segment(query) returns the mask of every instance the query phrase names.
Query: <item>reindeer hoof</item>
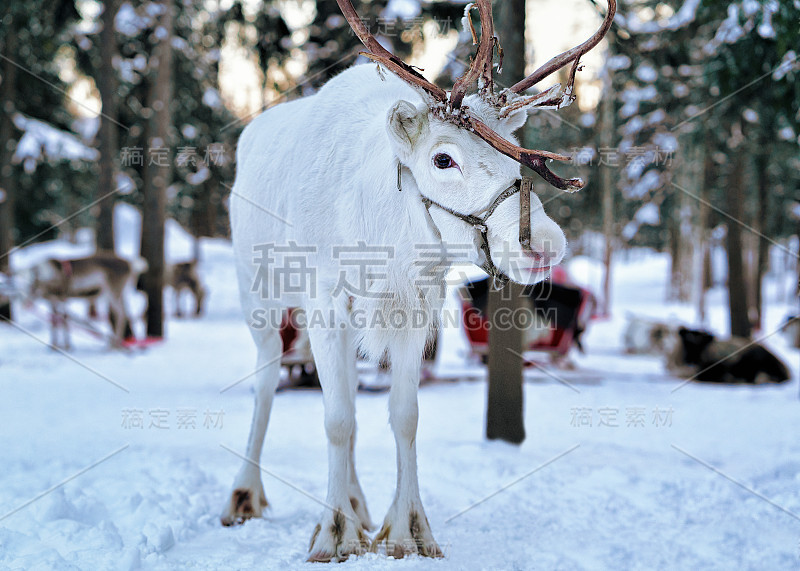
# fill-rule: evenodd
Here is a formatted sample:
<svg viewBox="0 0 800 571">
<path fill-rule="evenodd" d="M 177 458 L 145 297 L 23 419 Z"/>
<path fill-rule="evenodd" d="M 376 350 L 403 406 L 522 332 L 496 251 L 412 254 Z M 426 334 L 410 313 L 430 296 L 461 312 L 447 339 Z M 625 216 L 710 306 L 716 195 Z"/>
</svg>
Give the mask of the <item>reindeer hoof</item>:
<svg viewBox="0 0 800 571">
<path fill-rule="evenodd" d="M 407 523 L 403 524 L 404 520 L 388 516 L 379 532 L 376 536 L 371 547 L 371 552 L 378 552 L 380 544 L 385 542 L 386 550 L 386 555 L 399 559 L 411 554 L 417 554 L 421 556 L 439 558 L 444 556 L 432 535 L 428 521 L 423 512 L 412 509 L 408 516 Z"/>
<path fill-rule="evenodd" d="M 347 516 L 341 508 L 334 512 L 327 510 L 320 523 L 316 526 L 310 542 L 308 562 L 341 562 L 346 560 L 352 555 L 361 555 L 365 553 L 369 545 L 368 539 L 362 530 L 361 524 L 358 518 L 351 509 Z"/>
<path fill-rule="evenodd" d="M 263 508 L 267 507 L 268 503 L 262 490 L 256 493 L 252 490 L 243 488 L 237 488 L 232 493 L 230 501 L 220 519 L 223 526 L 230 526 L 243 524 L 246 520 L 256 517 L 261 517 Z"/>
<path fill-rule="evenodd" d="M 359 490 L 358 494 L 361 499 L 355 496 L 350 497 L 350 503 L 360 522 L 361 527 L 364 532 L 371 532 L 375 527 L 372 522 L 362 493 Z"/>
</svg>

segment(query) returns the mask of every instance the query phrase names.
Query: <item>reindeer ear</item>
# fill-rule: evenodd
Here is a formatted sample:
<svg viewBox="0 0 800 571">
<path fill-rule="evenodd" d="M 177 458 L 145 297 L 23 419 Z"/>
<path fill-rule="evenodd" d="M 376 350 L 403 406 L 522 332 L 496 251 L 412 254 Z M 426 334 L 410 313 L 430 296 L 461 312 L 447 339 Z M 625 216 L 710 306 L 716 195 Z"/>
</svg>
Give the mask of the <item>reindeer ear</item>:
<svg viewBox="0 0 800 571">
<path fill-rule="evenodd" d="M 427 109 L 420 110 L 410 103 L 404 100 L 399 100 L 390 110 L 387 117 L 387 130 L 396 153 L 404 159 L 409 157 L 417 141 L 428 132 L 428 126 Z"/>
<path fill-rule="evenodd" d="M 514 132 L 522 127 L 526 123 L 527 119 L 527 111 L 524 107 L 509 114 L 509 116 L 503 120 L 511 132 Z"/>
</svg>

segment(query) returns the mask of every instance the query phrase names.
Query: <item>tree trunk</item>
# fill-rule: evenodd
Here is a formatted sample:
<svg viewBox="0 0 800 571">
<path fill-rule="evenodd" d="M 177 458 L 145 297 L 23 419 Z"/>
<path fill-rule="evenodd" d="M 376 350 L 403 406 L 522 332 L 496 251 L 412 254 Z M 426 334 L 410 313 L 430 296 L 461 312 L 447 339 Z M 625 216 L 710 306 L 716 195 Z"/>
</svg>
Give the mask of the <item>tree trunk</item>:
<svg viewBox="0 0 800 571">
<path fill-rule="evenodd" d="M 784 261 L 783 268 L 787 274 L 794 272 L 797 278 L 795 282 L 791 284 L 785 301 L 793 307 L 790 314 L 796 318 L 800 318 L 800 258 L 795 254 L 789 252 L 788 248 L 783 257 Z M 796 319 L 792 324 L 792 331 L 794 331 L 793 339 L 790 340 L 794 347 L 800 348 L 800 319 Z M 795 232 L 798 239 L 798 253 L 800 253 L 800 219 L 798 219 L 795 228 Z M 790 247 L 788 240 L 786 246 Z"/>
<path fill-rule="evenodd" d="M 615 188 L 613 168 L 608 163 L 600 166 L 600 177 L 602 198 L 603 232 L 605 240 L 603 260 L 604 274 L 602 289 L 602 299 L 601 314 L 610 316 L 611 300 L 611 273 L 612 255 L 615 242 L 615 231 L 614 200 Z M 615 122 L 612 71 L 607 68 L 600 105 L 601 120 L 600 147 L 608 149 L 612 148 L 614 144 Z M 613 44 L 613 40 L 609 39 L 609 58 Z"/>
<path fill-rule="evenodd" d="M 795 265 L 797 272 L 797 281 L 794 293 L 796 301 L 798 302 L 796 315 L 800 317 L 800 260 L 795 260 Z M 795 341 L 794 346 L 800 349 L 800 320 L 795 322 Z M 797 226 L 798 243 L 798 247 L 800 251 L 800 221 Z"/>
<path fill-rule="evenodd" d="M 161 3 L 165 9 L 155 35 L 160 39 L 151 57 L 150 68 L 157 70 L 155 80 L 150 84 L 149 107 L 153 113 L 148 125 L 148 155 L 146 163 L 144 186 L 141 253 L 148 263 L 148 270 L 143 276 L 144 291 L 147 298 L 146 329 L 148 337 L 160 338 L 164 336 L 163 316 L 164 245 L 166 206 L 166 191 L 171 179 L 171 155 L 169 151 L 171 124 L 170 103 L 172 99 L 172 50 L 171 41 L 173 30 L 174 5 L 172 0 L 165 0 Z M 167 149 L 166 158 L 153 149 Z M 158 28 L 163 29 L 159 34 Z"/>
<path fill-rule="evenodd" d="M 698 324 L 705 325 L 706 321 L 706 292 L 712 285 L 711 267 L 710 226 L 710 209 L 708 205 L 710 191 L 714 184 L 716 175 L 712 152 L 712 146 L 713 142 L 711 133 L 707 128 L 703 151 L 703 170 L 699 195 L 701 199 L 698 206 L 698 222 L 699 268 L 697 288 L 698 292 Z"/>
<path fill-rule="evenodd" d="M 16 76 L 17 68 L 12 64 L 10 59 L 4 59 L 2 67 L 2 82 L 0 86 L 0 272 L 9 273 L 10 267 L 10 255 L 14 242 L 14 234 L 15 220 L 14 211 L 15 183 L 11 161 L 14 149 L 14 127 L 11 119 L 15 109 Z M 15 23 L 7 20 L 3 52 L 13 58 L 16 53 L 16 36 Z M 12 320 L 12 311 L 10 298 L 0 297 L 0 318 Z"/>
<path fill-rule="evenodd" d="M 521 286 L 509 283 L 501 292 L 491 288 L 489 295 L 488 312 L 491 328 L 489 335 L 488 376 L 488 388 L 486 432 L 487 439 L 500 439 L 513 443 L 521 443 L 525 437 L 523 410 L 523 392 L 522 331 L 516 327 L 504 327 L 497 323 L 499 314 L 515 314 L 523 302 Z M 512 78 L 525 77 L 525 20 L 526 0 L 504 0 L 496 4 L 495 23 L 498 35 L 503 38 L 504 58 L 503 64 L 504 76 Z"/>
<path fill-rule="evenodd" d="M 676 298 L 682 302 L 691 302 L 691 277 L 695 255 L 694 225 L 695 211 L 695 200 L 685 193 L 681 191 L 678 196 L 677 225 L 678 257 L 676 291 Z M 684 188 L 694 189 L 698 180 L 694 167 L 697 163 L 692 144 L 687 142 L 686 147 L 686 156 L 690 158 L 689 164 L 685 164 L 682 170 L 681 181 L 685 184 Z"/>
<path fill-rule="evenodd" d="M 675 193 L 672 197 L 673 204 L 672 205 L 670 219 L 668 220 L 669 238 L 670 272 L 669 281 L 667 289 L 667 299 L 671 301 L 675 301 L 679 300 L 679 288 L 681 259 L 680 238 L 680 197 Z"/>
<path fill-rule="evenodd" d="M 98 149 L 100 153 L 98 182 L 96 193 L 97 199 L 104 196 L 116 189 L 115 170 L 115 161 L 118 151 L 116 73 L 113 66 L 113 59 L 117 51 L 114 27 L 114 21 L 118 8 L 118 0 L 105 0 L 101 18 L 102 28 L 100 35 L 101 53 L 101 62 L 96 81 L 102 106 L 98 136 Z M 99 202 L 96 223 L 96 242 L 98 250 L 114 251 L 113 209 L 114 205 L 114 196 L 110 195 Z"/>
<path fill-rule="evenodd" d="M 742 230 L 738 221 L 742 220 L 745 195 L 743 170 L 745 161 L 744 142 L 734 152 L 729 179 L 728 188 L 726 192 L 728 214 L 734 219 L 727 222 L 728 287 L 729 291 L 730 321 L 731 335 L 740 337 L 749 338 L 751 333 L 751 326 L 748 314 L 747 280 L 744 274 Z"/>
<path fill-rule="evenodd" d="M 768 190 L 768 156 L 762 152 L 755 156 L 755 170 L 758 198 L 757 216 L 754 222 L 754 230 L 763 235 L 769 227 L 769 200 L 770 196 Z M 769 244 L 767 240 L 756 234 L 757 243 L 755 267 L 753 283 L 753 297 L 755 324 L 755 328 L 759 330 L 763 328 L 763 316 L 762 312 L 763 304 L 763 296 L 762 292 L 763 280 L 769 266 Z"/>
</svg>

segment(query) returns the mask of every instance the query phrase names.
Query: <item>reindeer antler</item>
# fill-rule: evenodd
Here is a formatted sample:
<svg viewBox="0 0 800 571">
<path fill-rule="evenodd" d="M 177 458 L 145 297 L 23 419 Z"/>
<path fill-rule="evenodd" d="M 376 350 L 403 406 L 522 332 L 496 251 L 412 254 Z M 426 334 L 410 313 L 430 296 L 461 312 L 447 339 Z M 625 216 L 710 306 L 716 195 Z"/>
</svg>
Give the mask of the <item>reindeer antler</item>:
<svg viewBox="0 0 800 571">
<path fill-rule="evenodd" d="M 360 53 L 381 64 L 406 82 L 419 88 L 441 103 L 447 103 L 447 95 L 445 91 L 429 81 L 413 68 L 385 49 L 369 31 L 360 18 L 349 0 L 336 0 L 344 16 L 356 35 L 369 51 Z"/>
<path fill-rule="evenodd" d="M 497 39 L 494 34 L 491 0 L 476 0 L 482 27 L 481 36 L 476 55 L 467 71 L 456 81 L 451 92 L 449 102 L 451 108 L 456 109 L 460 107 L 467 90 L 471 84 L 477 83 L 480 91 L 486 94 L 493 94 L 493 76 L 492 72 L 494 47 L 497 43 Z M 476 4 L 468 4 L 465 10 L 465 17 L 471 28 L 474 39 L 475 34 L 470 17 L 470 12 Z"/>
<path fill-rule="evenodd" d="M 599 29 L 587 40 L 581 44 L 554 57 L 531 74 L 508 89 L 515 93 L 521 93 L 565 66 L 570 62 L 573 62 L 568 88 L 572 89 L 576 72 L 580 58 L 592 49 L 599 43 L 609 30 L 613 20 L 616 9 L 616 0 L 608 0 L 608 8 L 607 13 Z"/>
<path fill-rule="evenodd" d="M 475 34 L 470 17 L 471 8 L 477 6 L 481 23 L 481 36 L 476 55 L 466 72 L 455 83 L 449 97 L 445 91 L 427 80 L 413 68 L 383 48 L 360 19 L 350 0 L 337 0 L 340 9 L 353 30 L 369 51 L 362 54 L 379 63 L 413 86 L 421 90 L 436 102 L 457 113 L 445 113 L 441 116 L 470 130 L 498 151 L 535 171 L 549 183 L 557 188 L 570 192 L 580 190 L 586 184 L 580 179 L 563 179 L 547 169 L 546 160 L 570 161 L 570 157 L 546 151 L 526 149 L 508 141 L 470 113 L 468 108 L 462 105 L 467 90 L 473 83 L 477 83 L 479 94 L 499 108 L 500 117 L 506 117 L 511 111 L 527 106 L 559 105 L 567 98 L 574 98 L 574 80 L 580 58 L 599 43 L 610 27 L 616 8 L 616 0 L 608 0 L 608 11 L 602 25 L 593 36 L 581 44 L 553 58 L 533 73 L 507 90 L 498 98 L 494 95 L 492 74 L 494 49 L 498 44 L 494 31 L 491 0 L 478 0 L 465 8 L 465 15 L 475 39 Z M 566 91 L 562 92 L 559 84 L 540 94 L 508 103 L 506 93 L 517 95 L 571 62 L 573 63 Z"/>
</svg>

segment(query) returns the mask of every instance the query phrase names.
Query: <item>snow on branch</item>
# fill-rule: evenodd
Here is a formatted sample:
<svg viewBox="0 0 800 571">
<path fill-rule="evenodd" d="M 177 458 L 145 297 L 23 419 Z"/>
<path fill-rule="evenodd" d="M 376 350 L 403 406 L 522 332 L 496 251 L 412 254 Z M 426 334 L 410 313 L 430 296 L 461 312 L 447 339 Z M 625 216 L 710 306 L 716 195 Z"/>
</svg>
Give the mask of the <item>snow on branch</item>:
<svg viewBox="0 0 800 571">
<path fill-rule="evenodd" d="M 625 14 L 618 13 L 616 16 L 616 24 L 632 34 L 648 34 L 657 33 L 663 31 L 675 31 L 688 25 L 694 21 L 696 16 L 697 10 L 700 4 L 700 0 L 686 0 L 677 12 L 665 20 L 641 21 L 635 13 Z"/>
<path fill-rule="evenodd" d="M 134 37 L 144 30 L 151 26 L 153 22 L 153 18 L 140 15 L 129 2 L 125 2 L 119 8 L 114 20 L 114 28 L 120 33 L 128 37 Z"/>
<path fill-rule="evenodd" d="M 93 161 L 98 159 L 99 155 L 98 151 L 84 144 L 75 135 L 57 128 L 45 122 L 27 117 L 18 113 L 13 116 L 14 125 L 24 133 L 17 145 L 13 158 L 14 163 L 22 163 L 26 172 L 30 173 L 34 172 L 38 164 L 45 160 L 57 161 L 62 160 L 82 160 Z"/>
<path fill-rule="evenodd" d="M 743 0 L 740 5 L 734 3 L 728 6 L 727 16 L 720 25 L 714 37 L 704 48 L 705 53 L 713 55 L 722 44 L 734 44 L 755 29 L 756 33 L 764 39 L 775 39 L 775 32 L 772 22 L 772 18 L 779 8 L 778 2 L 774 0 L 768 0 L 762 4 L 754 0 Z M 756 26 L 759 11 L 760 13 L 760 23 Z"/>
<path fill-rule="evenodd" d="M 659 206 L 653 202 L 648 202 L 639 208 L 635 214 L 632 221 L 626 224 L 622 231 L 623 237 L 629 241 L 633 239 L 642 225 L 646 225 L 657 226 L 660 222 Z"/>
</svg>

